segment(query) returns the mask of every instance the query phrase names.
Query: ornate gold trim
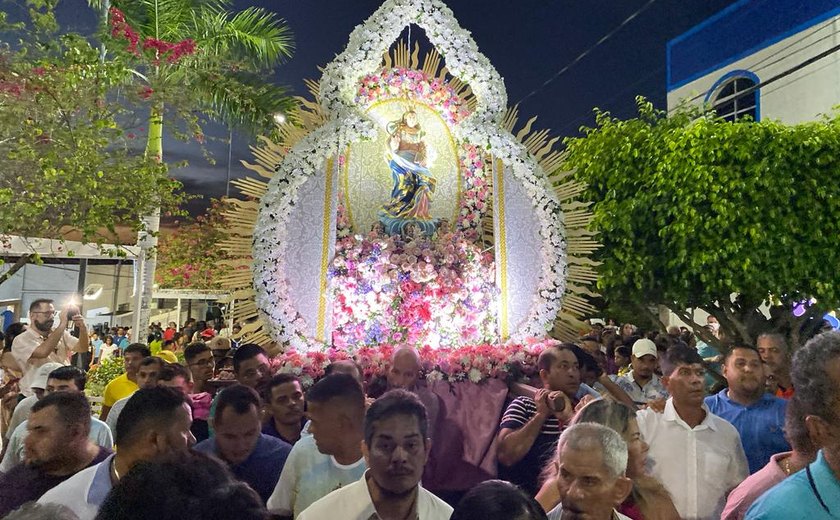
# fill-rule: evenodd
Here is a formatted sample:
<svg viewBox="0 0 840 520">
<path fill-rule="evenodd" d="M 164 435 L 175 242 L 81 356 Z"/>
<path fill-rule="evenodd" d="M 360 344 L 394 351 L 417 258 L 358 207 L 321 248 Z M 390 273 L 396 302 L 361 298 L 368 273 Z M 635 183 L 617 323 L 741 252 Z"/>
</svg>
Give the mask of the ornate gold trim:
<svg viewBox="0 0 840 520">
<path fill-rule="evenodd" d="M 508 309 L 507 253 L 505 213 L 504 163 L 499 159 L 495 159 L 494 163 L 496 174 L 494 178 L 496 198 L 496 209 L 499 223 L 498 228 L 499 258 L 497 268 L 499 272 L 500 297 L 499 314 L 499 323 L 500 339 L 505 342 L 509 336 Z"/>
<path fill-rule="evenodd" d="M 338 171 L 338 162 L 334 159 L 329 159 L 326 164 L 326 174 L 325 197 L 322 224 L 322 246 L 320 280 L 319 289 L 319 304 L 316 331 L 316 338 L 326 344 L 325 331 L 328 281 L 327 276 L 330 260 L 329 255 L 330 241 L 333 225 L 331 217 L 332 213 L 333 195 L 333 182 L 334 178 L 333 169 L 334 162 L 336 166 L 336 174 Z"/>
</svg>

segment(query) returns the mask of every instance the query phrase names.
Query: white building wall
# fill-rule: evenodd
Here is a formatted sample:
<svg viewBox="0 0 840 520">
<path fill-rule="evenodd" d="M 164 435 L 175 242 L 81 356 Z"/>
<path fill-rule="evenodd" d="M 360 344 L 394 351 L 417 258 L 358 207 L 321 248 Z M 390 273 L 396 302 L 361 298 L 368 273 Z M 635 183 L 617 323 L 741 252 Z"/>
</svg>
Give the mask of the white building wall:
<svg viewBox="0 0 840 520">
<path fill-rule="evenodd" d="M 669 111 L 675 108 L 681 101 L 697 97 L 692 103 L 703 104 L 707 93 L 721 77 L 732 71 L 747 70 L 758 76 L 760 81 L 765 81 L 811 58 L 840 44 L 840 17 L 835 17 L 794 35 L 744 58 L 669 92 L 667 98 Z M 840 52 L 836 52 L 760 89 L 760 119 L 771 119 L 793 124 L 816 119 L 822 114 L 829 114 L 833 107 L 840 104 Z"/>
</svg>

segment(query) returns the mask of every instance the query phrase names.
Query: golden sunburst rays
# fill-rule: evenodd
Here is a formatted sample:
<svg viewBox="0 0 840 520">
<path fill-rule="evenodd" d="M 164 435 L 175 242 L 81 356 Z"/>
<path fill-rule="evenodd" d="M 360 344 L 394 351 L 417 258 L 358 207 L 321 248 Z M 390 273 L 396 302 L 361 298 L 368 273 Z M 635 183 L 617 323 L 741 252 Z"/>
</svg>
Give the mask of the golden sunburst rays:
<svg viewBox="0 0 840 520">
<path fill-rule="evenodd" d="M 225 271 L 220 283 L 229 293 L 227 300 L 230 318 L 243 325 L 238 340 L 264 345 L 271 354 L 279 353 L 284 346 L 274 344 L 256 306 L 251 268 L 253 260 L 251 252 L 253 231 L 258 217 L 259 201 L 266 193 L 268 182 L 288 150 L 312 131 L 325 123 L 326 118 L 319 103 L 319 82 L 306 80 L 310 98 L 298 97 L 298 106 L 277 129 L 276 142 L 263 136 L 251 148 L 255 161 L 241 163 L 256 175 L 232 181 L 246 199 L 228 199 L 232 206 L 225 213 L 227 224 L 225 229 L 230 237 L 220 245 L 230 257 L 219 266 Z M 584 325 L 580 319 L 596 310 L 588 301 L 597 295 L 593 290 L 597 277 L 595 269 L 598 264 L 590 258 L 601 245 L 589 227 L 592 217 L 589 207 L 591 203 L 579 199 L 587 186 L 574 179 L 574 172 L 566 169 L 565 152 L 557 149 L 558 137 L 553 137 L 548 129 L 532 130 L 537 117 L 532 117 L 514 135 L 534 157 L 547 176 L 563 211 L 566 235 L 568 272 L 562 308 L 549 334 L 560 340 L 576 340 Z M 383 68 L 406 68 L 420 70 L 428 76 L 447 82 L 472 111 L 477 104 L 469 84 L 450 76 L 440 55 L 433 49 L 420 58 L 420 46 L 416 42 L 411 51 L 405 41 L 401 41 L 383 57 Z M 488 208 L 481 226 L 482 240 L 488 247 L 493 245 L 493 228 L 492 201 L 486 201 Z M 510 107 L 502 121 L 502 127 L 513 133 L 518 120 L 518 107 Z"/>
</svg>

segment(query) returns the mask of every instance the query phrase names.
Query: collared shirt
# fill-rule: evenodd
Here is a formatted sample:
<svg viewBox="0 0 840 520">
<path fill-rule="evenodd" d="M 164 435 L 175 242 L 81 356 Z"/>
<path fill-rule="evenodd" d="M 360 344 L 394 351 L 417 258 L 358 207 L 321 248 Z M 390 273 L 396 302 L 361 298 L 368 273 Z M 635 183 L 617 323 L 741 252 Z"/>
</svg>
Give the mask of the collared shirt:
<svg viewBox="0 0 840 520">
<path fill-rule="evenodd" d="M 547 520 L 561 520 L 562 516 L 562 504 L 563 503 L 559 504 L 547 513 Z M 627 516 L 622 514 L 615 510 L 613 510 L 612 520 L 633 520 Z"/>
<path fill-rule="evenodd" d="M 68 365 L 70 354 L 78 343 L 78 339 L 72 336 L 68 331 L 64 332 L 53 352 L 44 358 L 31 358 L 32 354 L 48 337 L 42 334 L 33 326 L 28 328 L 14 339 L 12 347 L 12 355 L 24 373 L 19 383 L 20 392 L 27 397 L 35 394 L 31 389 L 32 382 L 39 367 L 48 362 L 54 362 Z"/>
<path fill-rule="evenodd" d="M 748 465 L 737 430 L 729 423 L 711 413 L 706 405 L 701 405 L 707 414 L 700 424 L 692 428 L 680 417 L 675 408 L 672 397 L 666 401 L 665 411 L 661 414 L 649 409 L 637 411 L 637 419 L 642 436 L 650 446 L 649 457 L 653 463 L 652 475 L 658 479 L 672 495 L 674 504 L 684 520 L 718 519 L 724 507 L 727 494 L 748 476 Z"/>
<path fill-rule="evenodd" d="M 361 479 L 329 494 L 313 504 L 297 516 L 297 520 L 332 520 L 336 518 L 341 518 L 345 520 L 380 520 L 369 492 L 367 480 L 372 477 L 366 471 Z M 416 520 L 448 520 L 453 512 L 453 508 L 428 491 L 418 485 L 418 492 L 416 502 Z"/>
<path fill-rule="evenodd" d="M 339 464 L 333 456 L 320 453 L 311 435 L 304 435 L 293 447 L 274 490 L 267 503 L 268 511 L 281 516 L 297 516 L 310 505 L 334 491 L 357 481 L 365 473 L 366 465 L 364 457 L 349 465 Z"/>
<path fill-rule="evenodd" d="M 27 420 L 31 412 L 31 409 L 38 400 L 37 396 L 33 395 L 22 399 L 14 409 L 11 419 L 7 427 L 7 429 L 4 435 L 4 442 L 8 442 L 10 436 L 21 423 Z"/>
<path fill-rule="evenodd" d="M 94 466 L 88 467 L 57 486 L 48 491 L 39 499 L 37 503 L 62 505 L 73 511 L 80 520 L 94 520 L 101 506 L 112 487 L 110 468 L 114 454 Z"/>
<path fill-rule="evenodd" d="M 746 454 L 751 474 L 757 472 L 766 465 L 772 455 L 782 452 L 790 451 L 791 447 L 784 436 L 785 413 L 787 401 L 764 393 L 758 401 L 748 406 L 743 405 L 729 398 L 727 388 L 714 395 L 706 397 L 705 403 L 714 414 L 726 420 L 738 430 L 744 450 Z"/>
<path fill-rule="evenodd" d="M 760 497 L 747 512 L 746 520 L 812 520 L 833 518 L 840 518 L 840 481 L 826 462 L 823 452 L 821 449 L 816 460 L 808 466 L 810 473 L 806 470 L 801 470 L 785 480 Z"/>
<path fill-rule="evenodd" d="M 260 496 L 264 504 L 268 501 L 277 483 L 292 447 L 288 443 L 261 433 L 254 449 L 245 461 L 234 465 L 229 465 L 232 473 L 240 480 L 252 487 Z M 217 446 L 215 437 L 195 445 L 194 450 L 219 457 Z"/>
<path fill-rule="evenodd" d="M 661 382 L 660 377 L 653 373 L 651 380 L 642 387 L 634 378 L 632 369 L 626 375 L 616 378 L 615 382 L 621 389 L 625 391 L 636 404 L 645 404 L 652 400 L 667 399 L 669 394 Z"/>
<path fill-rule="evenodd" d="M 111 407 L 119 400 L 129 396 L 139 389 L 138 385 L 129 379 L 125 373 L 115 378 L 106 385 L 103 395 L 103 406 Z"/>
<path fill-rule="evenodd" d="M 0 465 L 0 472 L 7 472 L 24 460 L 24 442 L 29 433 L 27 429 L 27 421 L 23 421 L 15 430 L 9 439 L 8 447 Z M 108 426 L 103 422 L 98 419 L 91 417 L 89 440 L 95 444 L 100 446 L 110 451 L 113 449 L 114 443 L 112 434 Z"/>
<path fill-rule="evenodd" d="M 44 474 L 38 469 L 25 464 L 20 464 L 0 476 L 0 517 L 3 517 L 13 510 L 27 502 L 37 500 L 49 490 L 69 479 L 72 475 L 60 476 L 53 476 Z M 111 454 L 110 450 L 100 447 L 98 452 L 88 467 L 100 463 Z"/>
<path fill-rule="evenodd" d="M 742 520 L 750 506 L 762 495 L 768 490 L 784 480 L 787 476 L 779 465 L 779 461 L 789 456 L 790 452 L 773 455 L 764 468 L 752 474 L 729 494 L 725 508 L 720 520 Z"/>
</svg>

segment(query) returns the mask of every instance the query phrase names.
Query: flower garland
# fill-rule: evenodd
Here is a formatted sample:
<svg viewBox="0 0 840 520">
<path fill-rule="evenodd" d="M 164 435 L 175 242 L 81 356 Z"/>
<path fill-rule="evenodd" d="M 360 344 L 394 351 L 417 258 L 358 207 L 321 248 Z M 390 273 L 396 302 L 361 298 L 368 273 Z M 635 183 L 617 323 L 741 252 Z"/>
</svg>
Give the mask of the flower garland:
<svg viewBox="0 0 840 520">
<path fill-rule="evenodd" d="M 375 138 L 377 129 L 354 104 L 361 78 L 379 69 L 382 55 L 406 25 L 413 23 L 422 26 L 430 40 L 446 59 L 449 71 L 461 80 L 469 83 L 477 102 L 474 112 L 451 128 L 456 139 L 502 162 L 531 197 L 540 226 L 539 233 L 542 240 L 540 263 L 541 269 L 540 281 L 526 322 L 512 334 L 512 340 L 522 341 L 529 337 L 542 337 L 551 326 L 561 307 L 568 267 L 566 261 L 566 244 L 562 212 L 546 176 L 525 146 L 498 124 L 506 107 L 506 96 L 501 79 L 486 57 L 480 54 L 468 32 L 459 27 L 450 10 L 440 0 L 387 0 L 374 15 L 352 33 L 347 49 L 325 69 L 320 86 L 321 101 L 328 119 L 324 125 L 310 133 L 292 148 L 278 167 L 262 200 L 253 243 L 253 267 L 257 306 L 269 326 L 272 339 L 301 350 L 322 349 L 329 347 L 305 336 L 306 322 L 291 303 L 286 271 L 287 225 L 301 186 L 322 168 L 324 157 L 336 156 L 341 146 Z M 476 195 L 470 199 L 478 208 L 478 202 L 486 200 Z M 492 168 L 482 167 L 482 174 L 489 175 Z"/>
<path fill-rule="evenodd" d="M 454 348 L 434 349 L 428 346 L 418 349 L 423 375 L 428 382 L 440 381 L 453 382 L 469 381 L 476 384 L 491 379 L 499 379 L 505 381 L 516 381 L 528 379 L 538 374 L 537 360 L 543 349 L 560 343 L 550 338 L 530 339 L 527 343 L 514 343 L 502 345 L 488 343 Z M 377 346 L 367 346 L 351 351 L 333 348 L 322 351 L 307 351 L 289 350 L 272 359 L 278 373 L 289 373 L 300 377 L 305 388 L 324 376 L 326 365 L 341 360 L 352 360 L 361 366 L 365 382 L 386 377 L 393 353 L 398 347 L 390 343 Z"/>
<path fill-rule="evenodd" d="M 397 236 L 388 236 L 376 230 L 364 236 L 355 236 L 339 239 L 336 245 L 336 254 L 329 271 L 331 293 L 333 299 L 332 346 L 343 349 L 384 343 L 420 347 L 430 344 L 432 348 L 497 341 L 496 324 L 496 301 L 499 293 L 494 284 L 494 263 L 491 253 L 483 253 L 460 233 L 445 232 L 432 239 L 419 235 L 406 241 Z"/>
</svg>

